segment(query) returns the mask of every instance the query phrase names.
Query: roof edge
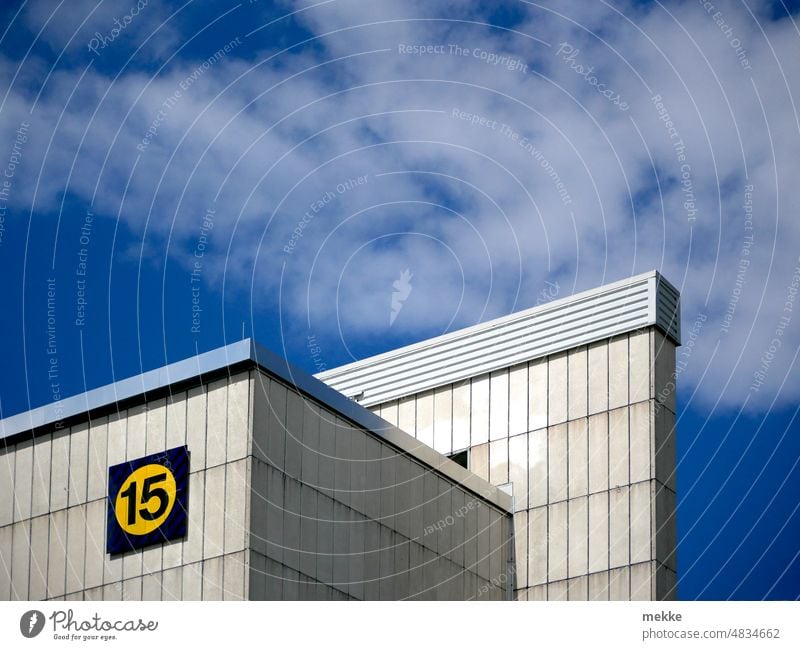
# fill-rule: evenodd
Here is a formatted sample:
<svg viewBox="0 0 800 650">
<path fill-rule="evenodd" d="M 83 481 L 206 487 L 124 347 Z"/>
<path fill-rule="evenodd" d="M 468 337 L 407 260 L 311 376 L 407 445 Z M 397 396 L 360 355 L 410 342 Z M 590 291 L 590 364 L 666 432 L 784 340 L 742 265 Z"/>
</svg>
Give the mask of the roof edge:
<svg viewBox="0 0 800 650">
<path fill-rule="evenodd" d="M 471 492 L 509 513 L 513 511 L 513 500 L 511 496 L 433 449 L 334 389 L 312 375 L 298 369 L 286 360 L 251 339 L 251 356 L 256 365 L 363 428 L 386 441 L 393 446 L 422 462 Z"/>
<path fill-rule="evenodd" d="M 359 395 L 360 404 L 370 406 L 491 372 L 498 369 L 541 358 L 604 339 L 653 326 L 680 346 L 680 293 L 656 269 L 647 272 L 504 316 L 372 356 L 321 372 L 315 376 L 346 395 Z"/>
<path fill-rule="evenodd" d="M 411 456 L 480 497 L 507 512 L 512 512 L 512 497 L 432 449 L 311 375 L 295 367 L 285 359 L 249 338 L 109 384 L 0 420 L 0 440 L 6 440 L 47 427 L 59 428 L 60 423 L 137 398 L 146 401 L 148 394 L 166 390 L 172 386 L 194 380 L 202 382 L 205 375 L 217 375 L 223 370 L 238 366 L 258 367 L 286 383 Z"/>
</svg>

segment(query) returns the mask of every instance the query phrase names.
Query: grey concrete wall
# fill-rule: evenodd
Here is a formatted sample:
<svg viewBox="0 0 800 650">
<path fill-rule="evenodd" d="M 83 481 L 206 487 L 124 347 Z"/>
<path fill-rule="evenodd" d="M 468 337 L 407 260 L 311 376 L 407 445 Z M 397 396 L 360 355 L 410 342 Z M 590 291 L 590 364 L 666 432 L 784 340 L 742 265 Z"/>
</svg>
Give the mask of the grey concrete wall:
<svg viewBox="0 0 800 650">
<path fill-rule="evenodd" d="M 251 373 L 246 372 L 86 423 L 0 449 L 0 585 L 0 599 L 40 600 L 243 599 L 248 590 L 248 486 L 251 419 Z M 105 553 L 107 470 L 108 466 L 187 443 L 191 454 L 189 486 L 189 528 L 187 539 L 111 557 Z"/>
<path fill-rule="evenodd" d="M 106 600 L 320 599 L 478 598 L 499 600 L 508 594 L 508 562 L 511 517 L 394 448 L 255 369 L 223 379 L 0 450 L 0 494 L 11 496 L 0 500 L 0 599 Z M 188 535 L 182 540 L 110 557 L 105 551 L 108 466 L 186 444 L 190 453 Z"/>
<path fill-rule="evenodd" d="M 513 483 L 517 599 L 527 600 L 642 600 L 676 598 L 675 443 L 674 345 L 652 327 L 396 400 L 370 409 L 444 455 L 469 447 L 471 470 L 496 485 Z"/>
<path fill-rule="evenodd" d="M 252 599 L 480 599 L 499 600 L 507 597 L 510 517 L 481 499 L 399 451 L 377 436 L 354 425 L 261 372 L 255 382 L 253 454 L 251 500 L 252 531 L 251 536 L 250 595 Z"/>
</svg>

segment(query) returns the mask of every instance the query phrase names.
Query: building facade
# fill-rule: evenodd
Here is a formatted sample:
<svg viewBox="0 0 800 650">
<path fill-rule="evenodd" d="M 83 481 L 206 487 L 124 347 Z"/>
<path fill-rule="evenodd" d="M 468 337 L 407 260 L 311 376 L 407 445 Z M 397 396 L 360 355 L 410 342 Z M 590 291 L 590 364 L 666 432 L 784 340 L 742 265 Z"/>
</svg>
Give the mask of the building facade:
<svg viewBox="0 0 800 650">
<path fill-rule="evenodd" d="M 679 293 L 655 271 L 318 374 L 319 378 L 440 453 L 460 459 L 475 474 L 497 486 L 511 485 L 514 499 L 515 597 L 521 600 L 657 600 L 677 598 L 675 456 L 675 347 L 680 344 Z"/>
<path fill-rule="evenodd" d="M 508 567 L 513 560 L 511 497 L 274 355 L 247 340 L 73 398 L 0 421 L 0 599 L 137 600 L 307 599 L 312 600 L 381 599 L 511 599 L 513 587 Z"/>
<path fill-rule="evenodd" d="M 0 421 L 0 599 L 135 600 L 256 599 L 649 600 L 676 598 L 675 349 L 680 343 L 679 293 L 655 271 L 364 360 L 311 377 L 249 339 Z"/>
</svg>

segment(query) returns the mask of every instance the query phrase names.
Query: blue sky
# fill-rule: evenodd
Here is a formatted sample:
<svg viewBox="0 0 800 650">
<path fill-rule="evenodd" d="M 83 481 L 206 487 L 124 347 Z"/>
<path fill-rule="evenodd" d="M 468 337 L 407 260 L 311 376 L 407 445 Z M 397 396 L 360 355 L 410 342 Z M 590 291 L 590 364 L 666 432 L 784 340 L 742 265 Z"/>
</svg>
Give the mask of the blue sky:
<svg viewBox="0 0 800 650">
<path fill-rule="evenodd" d="M 178 3 L 78 0 L 5 4 L 0 14 L 0 184 L 0 272 L 2 276 L 0 407 L 5 416 L 130 375 L 236 340 L 244 331 L 309 371 L 336 365 L 655 268 L 681 290 L 685 333 L 700 319 L 694 350 L 679 378 L 680 598 L 800 598 L 800 437 L 797 423 L 800 302 L 795 300 L 800 262 L 800 201 L 795 190 L 800 139 L 800 33 L 795 5 L 764 2 L 587 3 L 579 1 L 478 3 L 435 2 Z M 409 269 L 411 291 L 392 323 L 392 285 Z M 321 351 L 311 357 L 309 335 Z"/>
</svg>

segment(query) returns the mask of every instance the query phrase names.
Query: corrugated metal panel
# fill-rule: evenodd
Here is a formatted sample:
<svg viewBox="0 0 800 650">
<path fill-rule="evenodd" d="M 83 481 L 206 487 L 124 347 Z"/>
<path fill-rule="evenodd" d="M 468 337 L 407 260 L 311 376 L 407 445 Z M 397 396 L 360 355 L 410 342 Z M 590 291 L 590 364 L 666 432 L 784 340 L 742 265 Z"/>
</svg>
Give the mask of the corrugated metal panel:
<svg viewBox="0 0 800 650">
<path fill-rule="evenodd" d="M 679 344 L 679 293 L 656 272 L 644 274 L 563 299 L 324 372 L 316 376 L 338 391 L 350 396 L 359 395 L 358 402 L 367 406 L 465 379 L 650 325 L 657 325 Z"/>
<path fill-rule="evenodd" d="M 674 287 L 659 274 L 657 278 L 657 325 L 675 341 L 680 345 L 680 295 L 676 288 Z"/>
</svg>

